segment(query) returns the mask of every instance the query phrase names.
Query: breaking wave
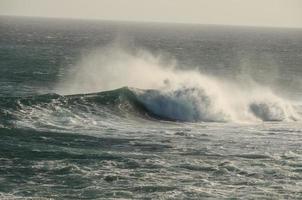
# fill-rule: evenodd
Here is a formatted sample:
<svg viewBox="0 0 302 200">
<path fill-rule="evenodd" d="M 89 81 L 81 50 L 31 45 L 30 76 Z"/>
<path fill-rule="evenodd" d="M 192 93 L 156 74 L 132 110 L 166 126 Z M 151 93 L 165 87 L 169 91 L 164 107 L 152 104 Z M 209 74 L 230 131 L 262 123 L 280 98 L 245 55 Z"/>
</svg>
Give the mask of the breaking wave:
<svg viewBox="0 0 302 200">
<path fill-rule="evenodd" d="M 164 120 L 184 122 L 251 122 L 274 121 L 295 121 L 300 119 L 299 108 L 290 101 L 277 95 L 268 87 L 261 86 L 245 76 L 239 80 L 228 80 L 223 77 L 214 77 L 188 67 L 184 71 L 173 61 L 168 61 L 159 56 L 155 56 L 145 51 L 140 50 L 131 52 L 122 50 L 118 47 L 110 47 L 92 53 L 82 59 L 77 66 L 73 67 L 73 71 L 60 82 L 57 87 L 57 94 L 49 94 L 26 97 L 0 97 L 0 126 L 21 126 L 54 128 L 59 129 L 84 127 L 88 125 L 92 127 L 107 126 L 121 119 L 136 119 L 141 118 L 149 120 Z M 125 85 L 128 86 L 119 89 L 111 90 Z"/>
<path fill-rule="evenodd" d="M 243 107 L 234 116 L 235 110 L 228 108 L 220 107 L 216 100 L 200 88 L 182 88 L 175 90 L 167 91 L 153 90 L 144 90 L 125 87 L 115 90 L 97 93 L 73 95 L 66 95 L 50 94 L 19 98 L 17 97 L 1 98 L 0 103 L 1 126 L 25 126 L 33 128 L 42 127 L 46 128 L 67 129 L 74 128 L 72 129 L 87 127 L 91 128 L 109 125 L 108 123 L 113 123 L 122 119 L 128 119 L 135 120 L 139 119 L 152 120 L 163 120 L 183 122 L 237 122 L 239 117 L 246 117 L 239 121 L 246 121 L 250 120 L 257 121 L 273 121 L 298 120 L 299 116 L 292 105 L 276 101 L 251 101 Z"/>
</svg>

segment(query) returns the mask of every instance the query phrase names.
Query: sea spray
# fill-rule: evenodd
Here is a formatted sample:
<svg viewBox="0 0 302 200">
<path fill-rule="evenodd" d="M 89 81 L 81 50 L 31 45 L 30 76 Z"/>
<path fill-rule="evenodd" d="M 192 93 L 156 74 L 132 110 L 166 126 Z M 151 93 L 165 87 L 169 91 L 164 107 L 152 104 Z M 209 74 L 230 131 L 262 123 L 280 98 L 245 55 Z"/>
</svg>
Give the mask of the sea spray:
<svg viewBox="0 0 302 200">
<path fill-rule="evenodd" d="M 183 70 L 179 68 L 175 60 L 168 61 L 160 55 L 155 55 L 145 50 L 140 49 L 136 50 L 128 50 L 115 44 L 92 52 L 88 55 L 83 57 L 81 61 L 75 66 L 74 71 L 67 75 L 62 82 L 58 83 L 58 92 L 64 94 L 74 94 L 96 92 L 115 89 L 125 86 L 132 88 L 144 89 L 138 92 L 138 100 L 142 102 L 150 112 L 161 117 L 172 120 L 189 121 L 217 121 L 224 122 L 229 121 L 242 122 L 297 120 L 300 118 L 290 101 L 278 96 L 268 87 L 260 85 L 255 82 L 251 78 L 243 80 L 229 80 L 222 77 L 214 77 L 188 67 L 188 70 Z M 152 92 L 149 90 L 157 90 Z"/>
<path fill-rule="evenodd" d="M 302 109 L 294 105 L 301 104 L 302 30 L 288 29 L 190 25 L 145 24 L 121 22 L 1 17 L 1 34 L 0 102 L 0 199 L 41 199 L 45 198 L 68 199 L 256 199 L 301 199 L 302 174 L 301 169 L 302 123 L 289 117 Z M 114 38 L 117 32 L 129 36 L 126 41 L 116 42 L 115 47 L 106 47 L 88 53 L 92 49 L 106 45 Z M 147 73 L 136 74 L 131 66 L 134 62 L 138 69 L 142 64 L 156 66 L 139 68 Z M 288 97 L 296 97 L 297 102 L 288 101 Z M 88 52 L 79 60 L 79 52 Z M 131 85 L 127 74 L 133 74 Z M 102 63 L 107 64 L 107 71 L 102 69 Z M 115 78 L 112 74 L 113 69 L 117 69 Z M 157 75 L 165 71 L 168 76 Z M 244 121 L 250 123 L 236 123 Z M 57 85 L 59 79 L 63 80 Z"/>
</svg>

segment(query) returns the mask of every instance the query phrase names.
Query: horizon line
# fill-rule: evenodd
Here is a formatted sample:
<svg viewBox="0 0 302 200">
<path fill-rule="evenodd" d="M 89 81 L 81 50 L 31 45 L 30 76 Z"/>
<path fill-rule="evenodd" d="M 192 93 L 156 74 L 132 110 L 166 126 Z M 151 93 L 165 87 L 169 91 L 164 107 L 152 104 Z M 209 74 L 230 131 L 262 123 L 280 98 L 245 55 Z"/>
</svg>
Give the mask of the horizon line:
<svg viewBox="0 0 302 200">
<path fill-rule="evenodd" d="M 204 26 L 224 26 L 233 27 L 262 28 L 266 28 L 287 29 L 302 29 L 302 27 L 294 26 L 273 26 L 267 25 L 269 26 L 261 25 L 256 25 L 236 24 L 211 24 L 192 22 L 179 22 L 163 21 L 143 20 L 140 21 L 136 20 L 124 20 L 120 19 L 92 18 L 87 18 L 69 17 L 65 17 L 45 16 L 41 16 L 21 15 L 1 14 L 0 13 L 0 17 L 9 17 L 22 18 L 20 17 L 29 18 L 52 19 L 66 20 L 91 21 L 101 21 L 114 22 L 139 23 L 147 23 L 145 24 L 151 23 L 160 24 L 181 25 L 194 25 L 199 26 L 197 25 Z"/>
</svg>

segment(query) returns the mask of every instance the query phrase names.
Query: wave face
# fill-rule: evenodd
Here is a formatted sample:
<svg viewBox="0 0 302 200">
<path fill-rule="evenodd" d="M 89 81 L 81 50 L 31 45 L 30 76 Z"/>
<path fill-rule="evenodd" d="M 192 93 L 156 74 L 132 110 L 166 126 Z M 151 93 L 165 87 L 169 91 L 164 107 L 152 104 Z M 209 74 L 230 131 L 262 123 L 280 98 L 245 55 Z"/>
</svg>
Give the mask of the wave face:
<svg viewBox="0 0 302 200">
<path fill-rule="evenodd" d="M 164 119 L 182 121 L 196 122 L 200 121 L 209 122 L 222 122 L 228 120 L 228 116 L 220 110 L 217 110 L 213 101 L 210 96 L 207 95 L 203 89 L 191 88 L 184 88 L 176 90 L 169 91 L 147 90 L 138 92 L 138 99 L 146 108 L 149 112 Z"/>
<path fill-rule="evenodd" d="M 123 119 L 136 119 L 141 118 L 147 120 L 161 120 L 191 122 L 228 122 L 237 121 L 235 117 L 242 116 L 244 112 L 247 119 L 255 119 L 258 121 L 273 121 L 298 120 L 299 116 L 292 106 L 283 102 L 277 102 L 271 101 L 261 102 L 253 101 L 247 104 L 245 108 L 240 105 L 241 110 L 234 114 L 238 110 L 231 110 L 231 106 L 226 108 L 221 106 L 216 99 L 201 88 L 181 88 L 174 90 L 144 90 L 125 87 L 115 90 L 97 93 L 73 95 L 66 95 L 50 94 L 27 97 L 13 97 L 1 98 L 0 107 L 1 117 L 1 124 L 4 126 L 22 126 L 34 128 L 40 127 L 61 129 L 80 128 L 96 128 L 107 125 L 115 121 L 120 121 Z"/>
<path fill-rule="evenodd" d="M 197 122 L 213 122 L 246 121 L 250 120 L 257 121 L 284 121 L 299 120 L 299 115 L 296 111 L 297 108 L 287 102 L 280 99 L 256 99 L 252 98 L 241 102 L 239 109 L 235 106 L 232 105 L 233 101 L 228 101 L 221 104 L 220 100 L 215 96 L 210 96 L 203 88 L 184 88 L 176 90 L 170 91 L 147 90 L 138 92 L 138 99 L 145 107 L 151 113 L 166 119 L 182 121 Z"/>
</svg>

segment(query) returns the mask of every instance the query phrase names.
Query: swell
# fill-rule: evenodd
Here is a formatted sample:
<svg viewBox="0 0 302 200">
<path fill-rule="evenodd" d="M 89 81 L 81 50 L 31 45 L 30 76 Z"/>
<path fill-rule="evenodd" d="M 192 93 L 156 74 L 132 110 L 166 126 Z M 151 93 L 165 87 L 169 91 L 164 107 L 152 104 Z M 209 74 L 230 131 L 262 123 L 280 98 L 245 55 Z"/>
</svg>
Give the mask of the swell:
<svg viewBox="0 0 302 200">
<path fill-rule="evenodd" d="M 75 128 L 88 125 L 92 125 L 99 126 L 98 122 L 112 121 L 116 121 L 127 118 L 132 117 L 148 119 L 160 119 L 160 116 L 148 112 L 148 110 L 143 103 L 139 101 L 135 93 L 131 89 L 124 87 L 119 89 L 97 93 L 68 95 L 61 95 L 52 93 L 25 97 L 0 97 L 0 127 L 12 127 L 19 126 L 53 128 Z"/>
<path fill-rule="evenodd" d="M 0 98 L 0 122 L 2 127 L 21 125 L 63 128 L 70 127 L 75 128 L 89 124 L 97 126 L 105 121 L 116 121 L 129 118 L 136 119 L 141 118 L 149 120 L 160 120 L 196 122 L 223 122 L 236 121 L 234 115 L 235 110 L 230 110 L 227 105 L 222 106 L 216 102 L 215 98 L 209 95 L 202 88 L 181 88 L 174 90 L 146 90 L 124 87 L 119 89 L 97 93 L 70 95 L 49 94 L 24 97 L 4 97 Z M 263 101 L 253 100 L 246 104 L 244 109 L 236 110 L 237 117 L 249 115 L 248 119 L 252 117 L 260 121 L 273 121 L 298 120 L 298 115 L 291 105 L 284 105 L 277 102 Z"/>
</svg>

